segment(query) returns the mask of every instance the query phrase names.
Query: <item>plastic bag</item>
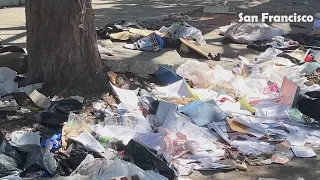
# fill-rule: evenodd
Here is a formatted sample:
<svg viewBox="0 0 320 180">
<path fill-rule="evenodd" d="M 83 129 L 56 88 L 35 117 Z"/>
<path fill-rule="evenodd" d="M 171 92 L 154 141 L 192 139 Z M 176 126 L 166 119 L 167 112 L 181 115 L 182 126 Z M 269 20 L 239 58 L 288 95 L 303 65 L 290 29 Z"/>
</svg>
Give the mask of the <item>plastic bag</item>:
<svg viewBox="0 0 320 180">
<path fill-rule="evenodd" d="M 138 175 L 141 180 L 160 180 L 167 179 L 162 176 L 161 178 L 160 178 L 151 173 L 149 173 L 141 169 L 135 165 L 131 163 L 123 161 L 119 159 L 117 159 L 99 176 L 93 177 L 94 179 L 101 180 L 110 179 L 114 177 L 124 176 L 131 175 L 135 174 Z"/>
<path fill-rule="evenodd" d="M 221 110 L 217 103 L 213 100 L 206 102 L 199 101 L 195 101 L 187 105 L 180 109 L 181 113 L 182 112 L 192 119 L 193 122 L 200 127 L 208 124 L 213 121 L 220 121 L 226 118 L 227 116 L 227 114 Z"/>
<path fill-rule="evenodd" d="M 210 67 L 205 63 L 191 60 L 188 60 L 188 61 L 183 64 L 182 64 L 177 68 L 176 72 L 178 75 L 191 81 L 195 84 L 201 85 L 210 84 L 213 80 L 213 76 L 212 76 Z"/>
<path fill-rule="evenodd" d="M 129 113 L 126 113 L 123 115 L 119 117 L 105 118 L 105 125 L 108 126 L 112 125 L 119 126 L 130 129 L 136 132 L 145 133 L 152 132 L 152 128 L 151 128 L 150 124 L 143 115 L 137 112 L 133 112 Z"/>
<path fill-rule="evenodd" d="M 5 94 L 12 93 L 18 90 L 18 84 L 13 80 L 16 78 L 17 72 L 14 71 L 9 68 L 5 67 L 0 67 L 0 94 Z"/>
<path fill-rule="evenodd" d="M 25 145 L 23 146 L 18 146 L 17 149 L 23 152 L 26 152 L 27 154 L 26 161 L 24 165 L 24 169 L 28 169 L 30 167 L 35 164 L 37 164 L 47 171 L 51 174 L 53 174 L 56 170 L 58 165 L 55 159 L 48 149 L 45 149 L 40 146 L 36 145 Z"/>
<path fill-rule="evenodd" d="M 4 154 L 0 154 L 0 178 L 3 177 L 18 173 L 19 175 L 20 170 L 18 168 L 17 161 L 11 157 L 8 156 Z"/>
<path fill-rule="evenodd" d="M 0 131 L 0 177 L 2 177 L 14 174 L 20 172 L 20 171 L 18 168 L 22 163 L 21 157 L 20 156 L 16 150 L 9 144 L 5 138 L 4 134 Z"/>
<path fill-rule="evenodd" d="M 12 137 L 11 140 L 15 147 L 16 146 L 33 145 L 40 145 L 40 137 L 39 133 L 28 132 L 22 131 L 16 131 L 12 133 Z"/>
<path fill-rule="evenodd" d="M 270 39 L 276 36 L 280 36 L 284 34 L 282 30 L 277 28 L 271 27 L 264 23 L 238 23 L 228 28 L 228 29 L 225 34 L 225 37 L 229 37 L 238 43 L 248 43 L 256 41 Z"/>
<path fill-rule="evenodd" d="M 249 155 L 258 156 L 263 153 L 270 153 L 274 151 L 275 150 L 275 146 L 271 145 L 267 143 L 262 143 L 250 141 L 238 141 L 236 140 L 231 142 L 231 147 L 233 148 L 237 148 L 241 154 L 242 153 L 244 155 Z"/>
<path fill-rule="evenodd" d="M 18 173 L 14 173 L 11 175 L 0 178 L 0 180 L 22 180 L 19 176 L 20 173 L 16 172 Z"/>
<path fill-rule="evenodd" d="M 95 179 L 97 177 L 101 176 L 107 169 L 113 161 L 104 159 L 96 158 L 96 159 L 90 154 L 89 153 L 86 157 L 80 164 L 76 169 L 74 172 L 72 172 L 70 176 L 74 176 L 77 174 L 91 177 L 91 179 Z"/>
</svg>

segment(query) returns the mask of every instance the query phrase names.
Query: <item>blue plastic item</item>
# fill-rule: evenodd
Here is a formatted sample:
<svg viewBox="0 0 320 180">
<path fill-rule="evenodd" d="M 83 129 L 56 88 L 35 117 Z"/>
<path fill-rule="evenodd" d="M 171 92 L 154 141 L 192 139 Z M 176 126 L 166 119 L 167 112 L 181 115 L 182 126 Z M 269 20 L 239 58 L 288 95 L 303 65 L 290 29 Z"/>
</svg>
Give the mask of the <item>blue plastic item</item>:
<svg viewBox="0 0 320 180">
<path fill-rule="evenodd" d="M 169 69 L 165 68 L 167 67 L 162 66 L 161 65 L 156 73 L 156 78 L 164 84 L 162 85 L 168 85 L 178 81 L 182 79 L 180 76 L 179 76 L 174 72 Z"/>
<path fill-rule="evenodd" d="M 226 118 L 227 114 L 223 111 L 220 108 L 217 103 L 213 100 L 205 102 L 199 100 L 191 103 L 180 108 L 179 111 L 183 113 L 189 117 L 197 126 L 203 126 L 208 124 L 214 121 L 218 122 Z"/>
<path fill-rule="evenodd" d="M 61 132 L 58 132 L 51 137 L 41 142 L 41 146 L 45 148 L 47 143 L 47 141 L 52 141 L 53 143 L 52 149 L 50 149 L 51 152 L 55 152 L 57 150 L 61 148 L 61 136 L 62 136 Z"/>
</svg>

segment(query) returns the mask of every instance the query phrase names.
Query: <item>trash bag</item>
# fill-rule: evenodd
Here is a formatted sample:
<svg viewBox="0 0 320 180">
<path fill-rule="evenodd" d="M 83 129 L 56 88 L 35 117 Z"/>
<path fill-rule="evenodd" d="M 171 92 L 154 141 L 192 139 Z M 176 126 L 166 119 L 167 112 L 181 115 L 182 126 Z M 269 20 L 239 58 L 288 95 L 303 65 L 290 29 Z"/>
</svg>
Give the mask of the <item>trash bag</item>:
<svg viewBox="0 0 320 180">
<path fill-rule="evenodd" d="M 20 155 L 7 141 L 5 138 L 4 134 L 0 131 L 0 178 L 5 176 L 12 175 L 20 171 L 18 168 L 22 165 L 22 161 Z"/>
<path fill-rule="evenodd" d="M 55 159 L 47 148 L 46 150 L 39 145 L 24 145 L 22 146 L 18 146 L 16 147 L 18 150 L 26 153 L 26 160 L 24 164 L 24 168 L 26 171 L 34 165 L 38 165 L 42 168 L 47 171 L 51 174 L 54 174 L 57 168 L 57 163 Z"/>
<path fill-rule="evenodd" d="M 3 46 L 0 46 L 0 53 L 9 52 L 14 52 L 25 53 L 25 51 L 21 48 L 17 46 L 11 45 L 7 45 Z"/>
<path fill-rule="evenodd" d="M 72 149 L 69 155 L 68 156 L 60 152 L 58 156 L 56 156 L 58 160 L 60 169 L 59 174 L 61 175 L 68 176 L 77 169 L 77 168 L 86 157 L 88 154 L 92 155 L 96 158 L 102 158 L 104 157 L 100 154 L 78 145 L 76 149 Z"/>
<path fill-rule="evenodd" d="M 228 29 L 225 34 L 225 37 L 228 37 L 238 43 L 248 43 L 256 41 L 260 41 L 270 39 L 276 36 L 280 36 L 284 34 L 284 32 L 280 29 L 272 27 L 264 23 L 238 23 L 228 28 Z"/>
<path fill-rule="evenodd" d="M 155 174 L 151 172 L 144 171 L 138 167 L 134 164 L 118 159 L 117 159 L 111 164 L 110 164 L 106 170 L 104 170 L 103 174 L 100 176 L 92 177 L 95 179 L 100 180 L 111 179 L 117 177 L 132 175 L 136 175 L 138 176 L 140 180 L 164 180 L 168 179 L 162 176 L 156 175 Z"/>
<path fill-rule="evenodd" d="M 144 170 L 152 170 L 166 177 L 171 180 L 176 179 L 177 175 L 175 168 L 167 161 L 163 155 L 157 155 L 156 151 L 152 150 L 149 149 L 144 146 L 138 142 L 131 140 L 125 148 L 124 151 L 125 151 L 125 155 L 124 160 L 130 161 L 139 167 Z"/>
<path fill-rule="evenodd" d="M 297 107 L 300 112 L 303 113 L 303 114 L 315 119 L 315 120 L 320 121 L 320 91 L 311 91 L 306 93 L 304 94 L 306 95 L 301 95 L 300 94 L 299 99 L 297 102 Z"/>
<path fill-rule="evenodd" d="M 177 68 L 176 72 L 178 75 L 191 81 L 195 84 L 200 85 L 210 84 L 213 80 L 213 75 L 211 74 L 211 70 L 209 66 L 205 63 L 191 60 L 188 60 L 188 61 L 183 64 L 182 64 Z"/>
<path fill-rule="evenodd" d="M 173 39 L 177 39 L 182 38 L 190 40 L 192 39 L 196 39 L 197 43 L 201 45 L 205 45 L 206 43 L 206 42 L 202 35 L 202 32 L 198 29 L 192 26 L 185 22 L 181 23 L 174 23 L 168 28 L 163 26 L 160 30 L 158 31 L 167 33 L 172 36 Z"/>
<path fill-rule="evenodd" d="M 95 158 L 90 154 L 88 154 L 83 160 L 77 168 L 72 172 L 70 176 L 74 176 L 74 175 L 78 174 L 86 176 L 90 176 L 93 179 L 95 179 L 99 177 L 106 172 L 108 168 L 113 162 L 112 160 L 108 160 L 101 158 Z"/>
</svg>

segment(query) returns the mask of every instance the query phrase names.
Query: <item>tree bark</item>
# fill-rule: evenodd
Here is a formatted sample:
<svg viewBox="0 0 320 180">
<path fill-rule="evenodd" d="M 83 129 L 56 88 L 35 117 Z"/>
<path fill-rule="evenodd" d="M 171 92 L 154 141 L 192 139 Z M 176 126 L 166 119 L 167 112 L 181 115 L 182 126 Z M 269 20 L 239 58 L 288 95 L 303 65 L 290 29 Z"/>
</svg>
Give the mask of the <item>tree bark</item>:
<svg viewBox="0 0 320 180">
<path fill-rule="evenodd" d="M 28 77 L 33 81 L 43 81 L 47 83 L 54 83 L 59 85 L 67 83 L 69 84 L 84 83 L 92 78 L 95 74 L 99 74 L 102 70 L 102 65 L 100 55 L 97 46 L 97 37 L 94 24 L 94 13 L 91 4 L 91 0 L 26 0 L 26 17 L 27 39 L 28 63 Z"/>
</svg>

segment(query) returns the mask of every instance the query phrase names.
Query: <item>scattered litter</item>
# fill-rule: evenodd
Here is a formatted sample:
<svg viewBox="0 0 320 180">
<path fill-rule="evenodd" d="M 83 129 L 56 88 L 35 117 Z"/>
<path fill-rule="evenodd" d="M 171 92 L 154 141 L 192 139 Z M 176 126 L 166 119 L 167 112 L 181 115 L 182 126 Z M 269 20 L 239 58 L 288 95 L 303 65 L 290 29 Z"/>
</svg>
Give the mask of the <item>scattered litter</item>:
<svg viewBox="0 0 320 180">
<path fill-rule="evenodd" d="M 33 84 L 18 88 L 18 83 L 22 78 L 17 72 L 5 67 L 0 67 L 0 109 L 2 118 L 9 121 L 0 121 L 4 125 L 6 134 L 0 132 L 0 178 L 12 179 L 31 178 L 47 178 L 73 180 L 104 179 L 112 180 L 129 179 L 163 180 L 182 179 L 182 176 L 188 176 L 194 171 L 233 170 L 250 171 L 251 165 L 287 164 L 294 156 L 304 158 L 315 157 L 320 144 L 320 133 L 318 129 L 320 122 L 320 79 L 319 24 L 317 15 L 314 24 L 314 30 L 308 34 L 297 33 L 285 35 L 281 29 L 272 27 L 264 23 L 230 23 L 236 18 L 231 7 L 223 5 L 205 6 L 203 11 L 213 14 L 205 15 L 196 24 L 209 20 L 215 20 L 210 26 L 220 25 L 216 21 L 224 21 L 219 29 L 221 34 L 237 43 L 247 44 L 245 47 L 260 51 L 260 55 L 253 57 L 242 56 L 241 49 L 236 49 L 239 54 L 235 59 L 230 58 L 227 49 L 223 54 L 216 52 L 212 45 L 213 41 L 206 41 L 202 33 L 204 26 L 195 27 L 185 22 L 177 22 L 177 19 L 184 20 L 189 17 L 185 15 L 163 16 L 170 26 L 166 27 L 159 23 L 147 29 L 142 26 L 147 23 L 143 20 L 134 22 L 124 21 L 116 21 L 96 29 L 98 36 L 106 40 L 97 40 L 98 51 L 106 58 L 119 56 L 119 47 L 130 49 L 122 51 L 127 53 L 154 55 L 166 54 L 165 48 L 174 48 L 180 51 L 180 56 L 188 56 L 196 52 L 204 61 L 188 59 L 165 65 L 150 67 L 157 74 L 140 77 L 136 74 L 122 72 L 121 67 L 127 64 L 119 64 L 119 70 L 109 71 L 107 85 L 113 87 L 100 97 L 91 97 L 87 100 L 77 95 L 64 98 L 61 93 L 50 98 L 38 91 L 44 83 Z M 21 51 L 18 47 L 0 46 L 0 51 Z M 15 126 L 20 123 L 33 123 L 31 128 L 25 127 L 19 131 Z M 31 102 L 20 98 L 25 93 Z M 155 63 L 157 59 L 150 58 L 150 62 Z M 6 131 L 11 125 L 14 131 Z"/>
</svg>

